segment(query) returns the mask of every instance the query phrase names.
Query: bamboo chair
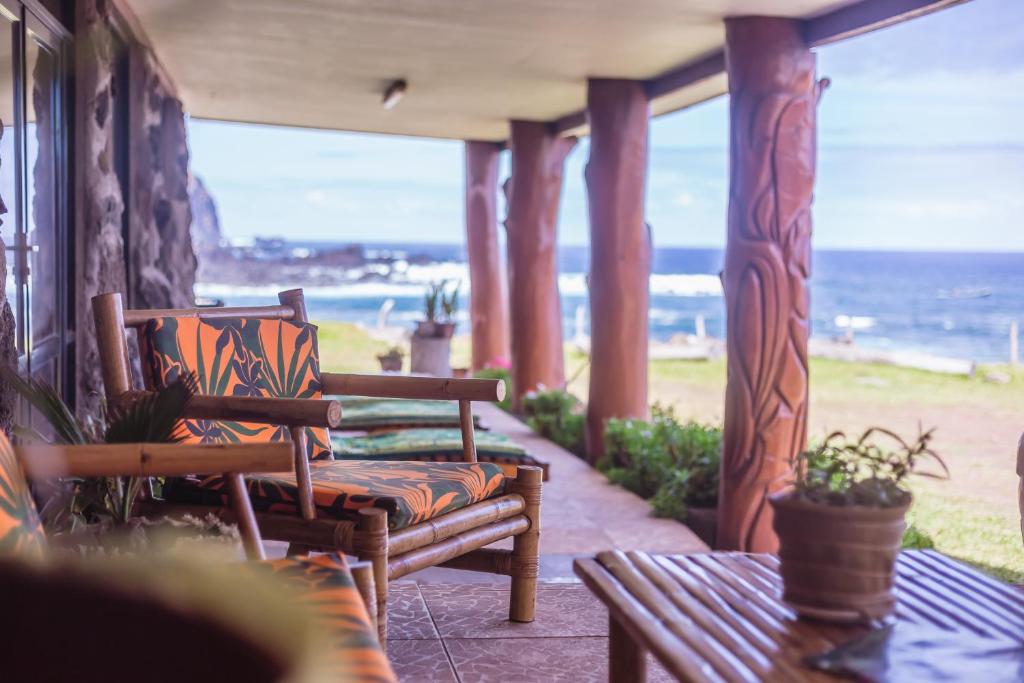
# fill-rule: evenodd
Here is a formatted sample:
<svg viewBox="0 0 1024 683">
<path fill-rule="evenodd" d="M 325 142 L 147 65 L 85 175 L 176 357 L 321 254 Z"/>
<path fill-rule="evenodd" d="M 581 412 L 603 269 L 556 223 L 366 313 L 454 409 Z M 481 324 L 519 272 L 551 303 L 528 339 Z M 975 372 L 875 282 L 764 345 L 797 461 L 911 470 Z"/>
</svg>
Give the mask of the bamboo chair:
<svg viewBox="0 0 1024 683">
<path fill-rule="evenodd" d="M 278 583 L 300 589 L 299 600 L 311 607 L 317 622 L 329 637 L 330 651 L 323 654 L 323 665 L 329 667 L 331 674 L 345 680 L 390 681 L 396 680 L 377 637 L 372 566 L 366 563 L 348 565 L 341 555 L 266 561 L 254 513 L 242 481 L 242 474 L 257 472 L 290 472 L 293 466 L 292 445 L 285 443 L 234 445 L 122 444 L 75 446 L 30 445 L 14 449 L 0 431 L 0 561 L 15 563 L 0 565 L 11 579 L 45 592 L 46 581 L 55 582 L 51 589 L 74 597 L 80 607 L 85 596 L 75 590 L 78 586 L 88 593 L 90 582 L 62 581 L 17 564 L 45 559 L 48 543 L 28 488 L 28 478 L 125 476 L 142 477 L 182 475 L 200 467 L 222 470 L 233 484 L 230 490 L 231 504 L 249 561 L 240 567 L 245 571 L 270 573 L 278 578 Z M 107 606 L 118 614 L 137 602 L 139 597 L 127 592 L 127 605 L 115 595 L 108 596 Z M 47 624 L 39 624 L 37 619 L 25 617 L 27 628 L 52 628 L 52 613 L 46 613 Z M 63 615 L 64 622 L 77 624 L 78 615 Z M 97 648 L 105 645 L 103 639 L 85 639 Z M 10 598 L 4 607 L 10 609 Z"/>
<path fill-rule="evenodd" d="M 511 577 L 510 621 L 527 622 L 534 621 L 539 557 L 540 505 L 542 471 L 537 467 L 519 466 L 515 478 L 506 478 L 504 493 L 398 529 L 390 529 L 385 509 L 362 507 L 356 516 L 317 514 L 307 453 L 305 427 L 337 427 L 341 407 L 334 401 L 283 398 L 195 396 L 187 417 L 213 420 L 230 419 L 288 427 L 292 439 L 298 501 L 294 514 L 256 511 L 255 516 L 264 537 L 289 543 L 289 554 L 324 550 L 345 552 L 372 563 L 376 591 L 377 621 L 381 643 L 386 644 L 388 582 L 424 568 L 439 566 L 507 575 Z M 195 318 L 203 320 L 256 319 L 308 322 L 302 289 L 280 292 L 278 306 L 157 310 L 125 310 L 119 293 L 100 294 L 92 299 L 106 396 L 110 405 L 137 398 L 129 358 L 127 330 L 144 328 L 150 320 L 161 318 Z M 458 401 L 465 463 L 476 463 L 471 401 L 500 401 L 504 396 L 504 382 L 496 380 L 320 373 L 322 394 Z M 150 501 L 146 505 L 165 514 L 206 513 L 215 510 L 228 520 L 233 512 L 225 507 Z M 401 466 L 428 474 L 458 463 L 406 462 Z M 513 538 L 513 550 L 485 548 L 505 538 Z M 382 464 L 371 461 L 338 461 L 347 464 L 362 462 L 369 468 Z"/>
</svg>

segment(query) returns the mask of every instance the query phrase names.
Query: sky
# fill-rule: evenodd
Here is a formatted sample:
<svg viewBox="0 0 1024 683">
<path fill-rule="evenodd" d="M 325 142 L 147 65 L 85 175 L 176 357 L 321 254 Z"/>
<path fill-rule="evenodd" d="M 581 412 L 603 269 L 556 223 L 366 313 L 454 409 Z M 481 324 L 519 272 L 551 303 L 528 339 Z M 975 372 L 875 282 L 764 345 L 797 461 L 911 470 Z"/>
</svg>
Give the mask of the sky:
<svg viewBox="0 0 1024 683">
<path fill-rule="evenodd" d="M 821 249 L 1024 251 L 1024 3 L 1020 0 L 973 0 L 929 16 L 816 50 L 819 75 L 833 81 L 819 108 L 818 169 L 814 209 L 814 247 Z M 282 128 L 191 120 L 189 124 L 192 170 L 202 178 L 217 201 L 223 230 L 229 237 L 286 236 L 292 239 L 349 242 L 414 242 L 459 243 L 463 241 L 463 146 L 460 142 Z M 651 120 L 646 214 L 657 246 L 724 246 L 728 160 L 728 100 L 724 97 Z M 584 138 L 567 160 L 559 237 L 561 244 L 587 245 L 589 237 L 583 169 L 589 148 Z M 505 152 L 501 172 L 507 174 L 510 160 Z"/>
</svg>

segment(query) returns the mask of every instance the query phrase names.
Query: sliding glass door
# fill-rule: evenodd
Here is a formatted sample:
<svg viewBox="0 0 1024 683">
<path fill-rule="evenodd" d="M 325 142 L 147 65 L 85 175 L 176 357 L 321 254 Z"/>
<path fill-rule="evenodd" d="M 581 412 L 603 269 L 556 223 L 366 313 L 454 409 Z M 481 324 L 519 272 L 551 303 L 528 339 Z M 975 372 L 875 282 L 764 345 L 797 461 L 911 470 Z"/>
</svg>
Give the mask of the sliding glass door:
<svg viewBox="0 0 1024 683">
<path fill-rule="evenodd" d="M 0 144 L 0 207 L 7 268 L 6 292 L 15 323 L 15 341 L 20 369 L 64 392 L 70 400 L 71 344 L 69 306 L 70 243 L 66 212 L 66 176 L 65 57 L 67 36 L 57 25 L 36 15 L 16 2 L 0 0 L 0 123 L 3 129 Z M 31 421 L 28 412 L 22 407 L 21 422 Z"/>
</svg>

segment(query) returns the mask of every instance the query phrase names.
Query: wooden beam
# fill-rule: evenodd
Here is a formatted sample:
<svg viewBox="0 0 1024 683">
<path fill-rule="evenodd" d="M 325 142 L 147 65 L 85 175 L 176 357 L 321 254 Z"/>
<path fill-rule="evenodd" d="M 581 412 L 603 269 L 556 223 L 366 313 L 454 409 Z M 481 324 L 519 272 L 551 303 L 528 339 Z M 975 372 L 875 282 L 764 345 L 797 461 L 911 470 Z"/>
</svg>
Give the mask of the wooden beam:
<svg viewBox="0 0 1024 683">
<path fill-rule="evenodd" d="M 862 0 L 862 1 L 827 13 L 803 22 L 803 35 L 808 44 L 814 47 L 850 38 L 916 18 L 967 1 L 965 0 Z"/>
<path fill-rule="evenodd" d="M 963 0 L 860 0 L 862 1 L 810 19 L 799 20 L 805 40 L 812 48 L 860 35 L 919 17 L 967 1 Z M 661 97 L 726 71 L 724 48 L 677 66 L 644 82 L 649 99 Z M 587 126 L 586 111 L 580 110 L 557 118 L 548 124 L 554 135 L 565 135 Z"/>
<path fill-rule="evenodd" d="M 644 86 L 649 99 L 660 97 L 698 82 L 715 76 L 725 71 L 725 50 L 719 50 L 677 68 L 668 71 L 657 77 L 646 81 Z"/>
</svg>

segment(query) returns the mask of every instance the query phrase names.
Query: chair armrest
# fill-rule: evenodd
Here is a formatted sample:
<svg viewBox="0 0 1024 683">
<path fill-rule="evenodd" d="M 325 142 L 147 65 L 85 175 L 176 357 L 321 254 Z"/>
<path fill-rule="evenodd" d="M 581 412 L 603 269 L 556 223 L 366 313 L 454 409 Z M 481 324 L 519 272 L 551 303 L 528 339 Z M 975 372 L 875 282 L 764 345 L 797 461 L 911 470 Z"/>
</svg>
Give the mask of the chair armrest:
<svg viewBox="0 0 1024 683">
<path fill-rule="evenodd" d="M 29 445 L 16 447 L 16 452 L 28 475 L 33 478 L 61 477 L 138 476 L 180 476 L 198 473 L 227 472 L 231 473 L 292 472 L 294 465 L 293 447 L 289 441 L 268 443 L 198 445 L 194 444 L 140 443 L 83 445 Z"/>
<path fill-rule="evenodd" d="M 393 398 L 439 400 L 501 401 L 505 396 L 505 383 L 499 379 L 470 379 L 330 373 L 321 373 L 322 392 L 326 395 L 345 395 Z"/>
<path fill-rule="evenodd" d="M 233 420 L 290 426 L 302 426 L 336 428 L 340 423 L 342 410 L 339 402 L 333 400 L 195 395 L 185 409 L 185 418 L 200 419 Z M 143 396 L 146 392 L 129 392 L 118 398 L 118 403 L 130 402 Z"/>
</svg>

